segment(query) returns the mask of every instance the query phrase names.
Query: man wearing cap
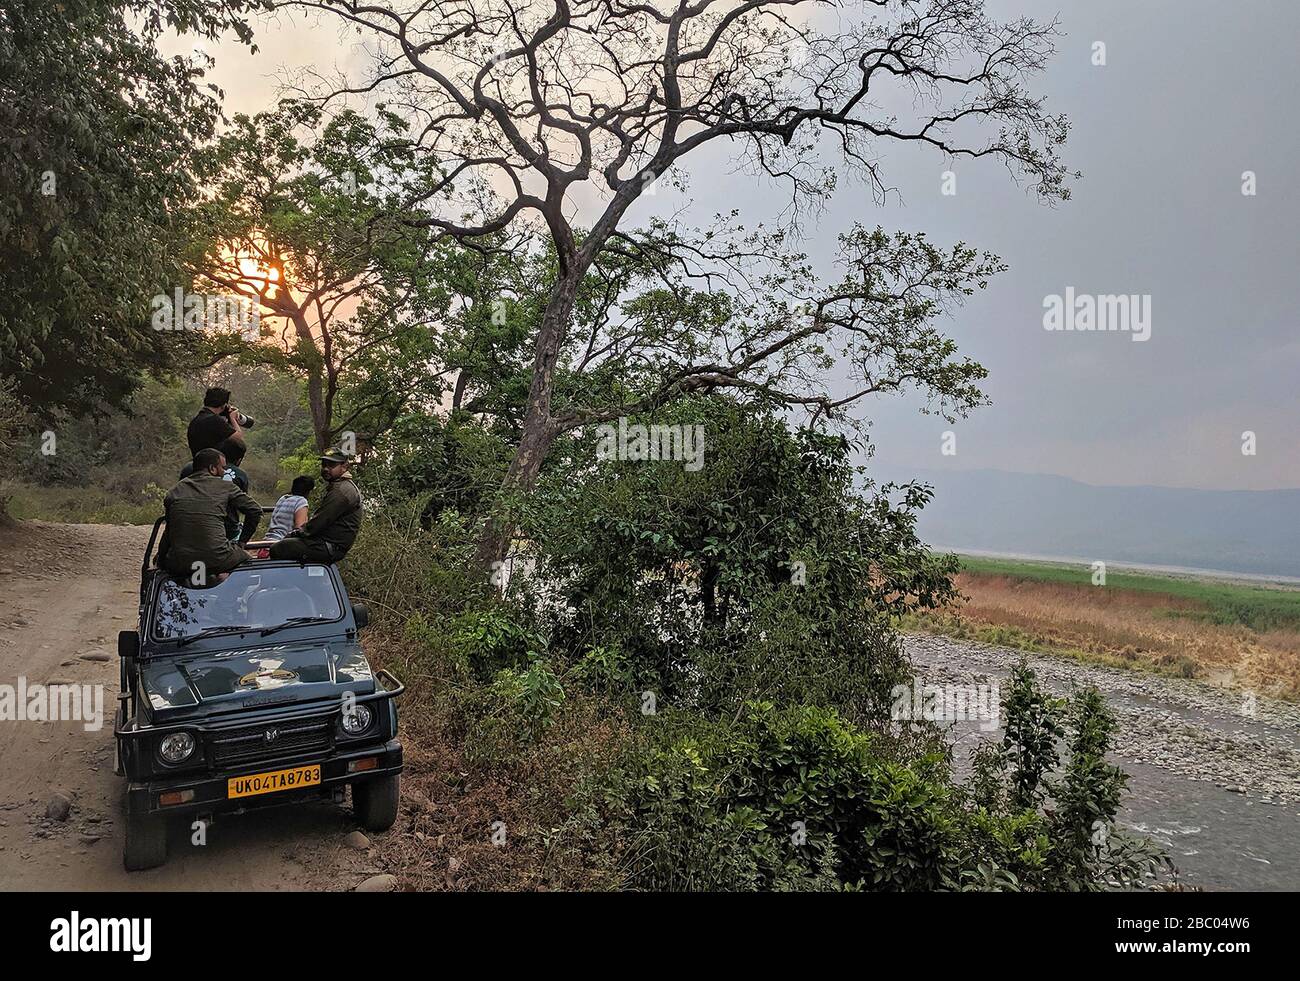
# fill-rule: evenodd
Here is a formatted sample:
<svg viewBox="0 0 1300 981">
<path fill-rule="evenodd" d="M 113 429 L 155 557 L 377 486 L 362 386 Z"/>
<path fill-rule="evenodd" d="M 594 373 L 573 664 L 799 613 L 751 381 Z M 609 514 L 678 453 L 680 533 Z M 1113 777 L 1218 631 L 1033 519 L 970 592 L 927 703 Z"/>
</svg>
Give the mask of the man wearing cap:
<svg viewBox="0 0 1300 981">
<path fill-rule="evenodd" d="M 320 457 L 322 477 L 327 481 L 327 490 L 321 505 L 306 524 L 290 533 L 270 547 L 270 558 L 313 562 L 334 563 L 340 561 L 351 547 L 361 526 L 363 514 L 360 493 L 348 470 L 348 457 L 340 449 L 331 447 Z"/>
</svg>

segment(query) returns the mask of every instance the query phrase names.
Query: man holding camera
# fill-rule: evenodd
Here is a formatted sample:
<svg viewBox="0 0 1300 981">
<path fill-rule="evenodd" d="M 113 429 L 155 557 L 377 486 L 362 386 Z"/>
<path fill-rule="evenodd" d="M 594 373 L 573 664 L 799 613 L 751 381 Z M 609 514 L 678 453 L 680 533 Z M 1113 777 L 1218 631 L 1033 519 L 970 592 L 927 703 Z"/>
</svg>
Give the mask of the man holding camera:
<svg viewBox="0 0 1300 981">
<path fill-rule="evenodd" d="M 246 446 L 243 430 L 251 427 L 253 420 L 245 416 L 230 404 L 231 391 L 218 387 L 207 388 L 203 407 L 190 423 L 186 431 L 191 457 L 201 450 L 210 448 L 219 449 L 227 458 L 243 456 Z M 228 452 L 237 447 L 236 453 Z"/>
<path fill-rule="evenodd" d="M 248 449 L 242 431 L 252 427 L 254 421 L 229 404 L 231 392 L 218 386 L 206 390 L 203 408 L 190 423 L 187 432 L 187 439 L 192 457 L 205 449 L 216 449 L 226 460 L 225 480 L 235 483 L 246 494 L 250 488 L 248 476 L 239 466 Z M 226 523 L 229 538 L 233 540 L 240 536 L 241 522 L 238 512 L 232 508 Z M 194 465 L 191 461 L 180 472 L 180 479 L 184 480 L 194 473 Z"/>
</svg>

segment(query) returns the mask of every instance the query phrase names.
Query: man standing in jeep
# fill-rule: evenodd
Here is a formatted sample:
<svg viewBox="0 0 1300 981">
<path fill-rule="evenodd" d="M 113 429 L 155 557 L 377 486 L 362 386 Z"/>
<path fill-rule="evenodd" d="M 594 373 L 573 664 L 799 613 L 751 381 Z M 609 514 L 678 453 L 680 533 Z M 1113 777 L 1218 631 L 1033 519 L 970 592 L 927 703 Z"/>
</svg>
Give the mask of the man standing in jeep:
<svg viewBox="0 0 1300 981">
<path fill-rule="evenodd" d="M 344 557 L 354 541 L 361 525 L 363 516 L 360 493 L 348 470 L 348 457 L 340 449 L 331 447 L 321 457 L 321 474 L 328 484 L 326 494 L 320 506 L 307 523 L 270 547 L 271 558 L 312 562 L 335 563 Z"/>
<path fill-rule="evenodd" d="M 243 430 L 248 418 L 230 405 L 231 392 L 225 388 L 211 387 L 206 390 L 203 407 L 191 421 L 187 429 L 187 440 L 191 456 L 203 449 L 212 448 L 218 449 L 229 459 L 236 456 L 242 456 L 242 452 L 231 452 L 237 447 L 242 451 L 246 446 Z"/>
</svg>

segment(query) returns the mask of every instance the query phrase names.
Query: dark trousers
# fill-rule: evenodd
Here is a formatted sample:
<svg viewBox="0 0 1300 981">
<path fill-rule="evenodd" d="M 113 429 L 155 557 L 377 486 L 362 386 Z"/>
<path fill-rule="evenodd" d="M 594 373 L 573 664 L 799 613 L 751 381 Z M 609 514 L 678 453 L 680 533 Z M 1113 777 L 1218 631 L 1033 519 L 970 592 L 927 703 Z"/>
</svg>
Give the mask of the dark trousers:
<svg viewBox="0 0 1300 981">
<path fill-rule="evenodd" d="M 271 559 L 278 559 L 329 564 L 339 561 L 342 557 L 342 551 L 321 539 L 294 536 L 283 538 L 270 546 L 269 552 Z"/>
</svg>

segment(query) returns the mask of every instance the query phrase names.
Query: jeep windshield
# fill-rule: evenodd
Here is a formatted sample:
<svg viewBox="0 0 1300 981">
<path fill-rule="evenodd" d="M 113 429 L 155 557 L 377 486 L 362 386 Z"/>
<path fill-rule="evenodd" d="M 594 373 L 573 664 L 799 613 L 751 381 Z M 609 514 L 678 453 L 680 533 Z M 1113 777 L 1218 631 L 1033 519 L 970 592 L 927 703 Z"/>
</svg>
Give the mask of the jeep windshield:
<svg viewBox="0 0 1300 981">
<path fill-rule="evenodd" d="M 154 639 L 192 641 L 205 637 L 252 632 L 265 633 L 296 625 L 339 620 L 342 615 L 340 598 L 327 569 L 321 566 L 266 567 L 258 565 L 245 565 L 232 572 L 226 580 L 210 588 L 195 588 L 169 578 L 162 580 L 155 606 L 152 631 Z"/>
</svg>

